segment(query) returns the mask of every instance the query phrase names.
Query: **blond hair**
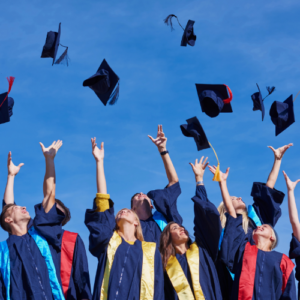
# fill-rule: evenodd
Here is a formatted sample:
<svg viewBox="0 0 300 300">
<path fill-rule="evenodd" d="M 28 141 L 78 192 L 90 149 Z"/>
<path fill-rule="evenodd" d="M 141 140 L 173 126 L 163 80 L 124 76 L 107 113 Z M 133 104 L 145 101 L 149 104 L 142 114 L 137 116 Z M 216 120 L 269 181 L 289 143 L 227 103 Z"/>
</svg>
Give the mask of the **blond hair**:
<svg viewBox="0 0 300 300">
<path fill-rule="evenodd" d="M 221 202 L 219 206 L 218 205 L 218 210 L 220 215 L 220 219 L 222 228 L 224 228 L 226 224 L 227 219 L 225 214 L 227 211 L 224 202 Z M 249 225 L 249 218 L 247 212 L 247 210 L 246 207 L 242 214 L 242 226 L 245 233 L 247 234 Z"/>
<path fill-rule="evenodd" d="M 117 224 L 117 216 L 119 213 L 121 211 L 125 209 L 130 210 L 134 215 L 138 224 L 137 225 L 135 229 L 135 234 L 134 232 L 136 239 L 137 239 L 141 241 L 144 241 L 142 229 L 141 224 L 139 218 L 135 212 L 131 209 L 124 208 L 120 210 L 119 211 L 116 215 L 116 217 L 115 215 L 116 225 L 115 230 L 118 231 L 120 229 Z"/>
</svg>

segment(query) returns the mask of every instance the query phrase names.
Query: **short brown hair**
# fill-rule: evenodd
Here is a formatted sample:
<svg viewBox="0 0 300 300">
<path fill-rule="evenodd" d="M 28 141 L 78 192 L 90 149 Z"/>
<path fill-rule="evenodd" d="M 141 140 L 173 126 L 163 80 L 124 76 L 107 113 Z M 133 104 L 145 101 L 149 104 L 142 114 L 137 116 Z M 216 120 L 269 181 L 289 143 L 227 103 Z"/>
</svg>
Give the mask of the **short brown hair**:
<svg viewBox="0 0 300 300">
<path fill-rule="evenodd" d="M 64 213 L 65 217 L 62 222 L 62 226 L 66 225 L 70 220 L 71 218 L 71 216 L 69 208 L 66 207 L 63 202 L 58 199 L 55 199 L 56 203 L 60 205 L 64 210 Z"/>
<path fill-rule="evenodd" d="M 0 224 L 3 230 L 4 230 L 11 234 L 11 229 L 9 223 L 5 222 L 6 217 L 8 217 L 10 215 L 8 211 L 9 208 L 13 206 L 16 206 L 16 204 L 12 203 L 10 204 L 8 204 L 4 206 L 2 212 L 0 216 Z"/>
</svg>

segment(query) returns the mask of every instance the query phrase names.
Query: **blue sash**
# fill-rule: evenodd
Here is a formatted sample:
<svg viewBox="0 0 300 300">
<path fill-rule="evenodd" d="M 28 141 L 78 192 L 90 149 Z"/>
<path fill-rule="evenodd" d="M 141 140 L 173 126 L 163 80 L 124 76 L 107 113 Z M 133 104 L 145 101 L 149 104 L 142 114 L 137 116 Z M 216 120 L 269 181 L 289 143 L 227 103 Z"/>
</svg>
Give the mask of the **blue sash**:
<svg viewBox="0 0 300 300">
<path fill-rule="evenodd" d="M 262 225 L 262 223 L 255 210 L 252 205 L 249 205 L 248 208 L 248 217 L 251 218 L 256 225 L 257 227 Z"/>
<path fill-rule="evenodd" d="M 162 231 L 163 231 L 165 227 L 166 227 L 168 223 L 164 216 L 159 212 L 157 211 L 156 210 L 152 216 L 154 220 L 157 224 L 161 230 Z"/>
<path fill-rule="evenodd" d="M 49 279 L 53 297 L 54 300 L 65 300 L 61 287 L 56 274 L 56 271 L 48 243 L 47 243 L 46 239 L 39 235 L 33 226 L 28 232 L 34 240 L 42 255 L 45 260 L 47 267 L 49 275 Z M 6 241 L 0 243 L 0 268 L 3 279 L 6 289 L 6 300 L 10 300 L 10 263 L 9 250 Z"/>
</svg>

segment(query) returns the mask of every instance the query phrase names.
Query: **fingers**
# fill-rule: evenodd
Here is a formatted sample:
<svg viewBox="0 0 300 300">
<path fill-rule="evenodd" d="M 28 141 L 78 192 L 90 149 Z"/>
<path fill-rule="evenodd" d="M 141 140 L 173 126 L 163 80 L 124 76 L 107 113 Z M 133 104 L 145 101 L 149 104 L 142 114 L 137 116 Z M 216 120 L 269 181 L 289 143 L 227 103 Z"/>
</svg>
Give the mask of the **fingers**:
<svg viewBox="0 0 300 300">
<path fill-rule="evenodd" d="M 230 167 L 228 167 L 225 174 L 228 175 L 229 175 L 229 173 Z"/>
<path fill-rule="evenodd" d="M 216 170 L 212 167 L 212 166 L 208 166 L 209 169 L 214 175 Z"/>
<path fill-rule="evenodd" d="M 155 143 L 156 139 L 155 140 L 152 136 L 148 135 L 148 136 L 151 140 L 151 141 Z"/>
<path fill-rule="evenodd" d="M 208 158 L 209 157 L 206 157 L 203 163 L 203 165 L 205 165 Z"/>
<path fill-rule="evenodd" d="M 274 153 L 275 151 L 275 150 L 272 146 L 268 146 L 268 148 L 270 148 Z"/>
<path fill-rule="evenodd" d="M 204 156 L 202 156 L 199 162 L 199 164 L 203 164 L 202 163 Z"/>
<path fill-rule="evenodd" d="M 298 184 L 300 181 L 300 179 L 298 179 L 298 181 L 297 179 L 295 183 Z"/>
<path fill-rule="evenodd" d="M 209 164 L 209 162 L 207 162 L 203 167 L 204 170 Z"/>
<path fill-rule="evenodd" d="M 62 144 L 62 140 L 58 140 L 55 145 L 54 148 L 57 150 L 59 150 L 63 143 Z"/>
<path fill-rule="evenodd" d="M 194 165 L 191 163 L 188 164 L 192 167 L 193 171 L 194 169 Z"/>
<path fill-rule="evenodd" d="M 104 150 L 104 142 L 101 142 L 101 150 Z"/>
<path fill-rule="evenodd" d="M 288 178 L 287 173 L 286 175 L 285 171 L 282 171 L 286 181 Z"/>
<path fill-rule="evenodd" d="M 45 146 L 44 147 L 43 143 L 39 142 L 41 143 L 39 143 L 43 152 L 44 152 Z"/>
</svg>

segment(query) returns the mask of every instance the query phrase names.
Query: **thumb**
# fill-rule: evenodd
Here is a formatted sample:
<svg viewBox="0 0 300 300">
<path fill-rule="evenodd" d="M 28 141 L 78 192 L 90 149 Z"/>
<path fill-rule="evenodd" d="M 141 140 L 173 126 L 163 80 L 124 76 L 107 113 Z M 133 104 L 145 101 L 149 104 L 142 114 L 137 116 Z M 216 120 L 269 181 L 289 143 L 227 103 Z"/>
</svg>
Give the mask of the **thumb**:
<svg viewBox="0 0 300 300">
<path fill-rule="evenodd" d="M 23 163 L 21 163 L 17 166 L 20 168 L 25 164 Z"/>
<path fill-rule="evenodd" d="M 300 179 L 298 179 L 298 181 L 297 179 L 295 183 L 298 184 L 300 181 Z"/>
<path fill-rule="evenodd" d="M 228 167 L 226 171 L 226 175 L 230 175 L 229 174 L 230 167 Z"/>
<path fill-rule="evenodd" d="M 269 147 L 272 151 L 276 151 L 275 150 L 272 146 L 268 146 L 268 149 Z"/>
<path fill-rule="evenodd" d="M 151 140 L 153 143 L 155 141 L 153 137 L 149 135 L 148 136 Z"/>
<path fill-rule="evenodd" d="M 43 143 L 39 142 L 41 143 L 39 143 L 43 152 L 44 152 L 45 147 L 44 147 Z"/>
<path fill-rule="evenodd" d="M 101 150 L 104 150 L 104 142 L 101 142 Z"/>
<path fill-rule="evenodd" d="M 188 164 L 194 169 L 194 165 L 191 163 Z"/>
</svg>

